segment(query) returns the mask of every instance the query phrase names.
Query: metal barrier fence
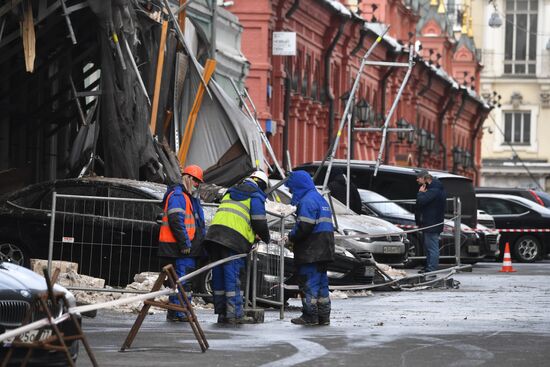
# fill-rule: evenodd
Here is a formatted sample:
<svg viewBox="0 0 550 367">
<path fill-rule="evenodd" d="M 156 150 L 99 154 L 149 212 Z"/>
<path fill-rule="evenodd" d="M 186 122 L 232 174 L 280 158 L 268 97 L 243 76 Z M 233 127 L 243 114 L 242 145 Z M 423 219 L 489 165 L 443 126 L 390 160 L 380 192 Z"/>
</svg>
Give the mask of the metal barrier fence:
<svg viewBox="0 0 550 367">
<path fill-rule="evenodd" d="M 78 274 L 104 279 L 106 285 L 114 288 L 106 288 L 66 287 L 70 289 L 95 291 L 139 293 L 134 290 L 120 289 L 133 281 L 135 274 L 148 271 L 159 272 L 160 262 L 156 254 L 158 244 L 159 226 L 157 222 L 162 212 L 162 202 L 158 200 L 92 196 L 64 195 L 54 192 L 52 202 L 48 265 L 50 272 L 53 260 L 60 260 L 78 263 Z M 274 240 L 269 244 L 259 244 L 258 251 L 251 252 L 247 262 L 247 277 L 245 281 L 246 298 L 254 308 L 258 302 L 280 307 L 282 318 L 284 305 L 284 272 L 285 250 L 283 241 L 286 217 L 276 213 L 268 213 L 271 233 Z M 206 226 L 212 221 L 217 209 L 217 204 L 203 204 Z M 212 291 L 209 285 L 210 273 L 200 277 L 199 291 Z"/>
<path fill-rule="evenodd" d="M 463 246 L 470 240 L 461 229 L 461 202 L 459 197 L 447 198 L 444 227 L 440 240 L 440 259 L 454 259 L 457 266 L 461 265 L 462 252 L 468 253 L 468 249 L 463 250 Z M 384 213 L 385 216 L 399 218 L 406 220 L 415 215 L 408 210 L 416 205 L 416 200 L 377 200 L 364 202 L 362 203 L 368 207 L 373 206 L 370 210 L 374 213 Z M 403 224 L 398 226 L 405 230 L 411 244 L 409 255 L 409 260 L 416 260 L 425 258 L 423 246 L 422 234 L 416 225 Z M 472 231 L 472 238 L 476 238 L 476 233 Z"/>
</svg>

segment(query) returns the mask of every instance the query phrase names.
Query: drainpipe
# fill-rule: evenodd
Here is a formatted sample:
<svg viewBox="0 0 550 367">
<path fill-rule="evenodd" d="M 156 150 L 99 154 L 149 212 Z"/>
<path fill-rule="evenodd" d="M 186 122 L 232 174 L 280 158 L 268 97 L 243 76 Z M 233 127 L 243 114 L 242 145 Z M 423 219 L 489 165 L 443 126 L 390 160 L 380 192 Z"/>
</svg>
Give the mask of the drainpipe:
<svg viewBox="0 0 550 367">
<path fill-rule="evenodd" d="M 341 36 L 342 35 L 345 23 L 343 19 L 340 19 L 340 24 L 339 24 L 337 32 L 328 48 L 326 49 L 324 57 L 324 83 L 326 99 L 325 100 L 328 104 L 328 136 L 329 140 L 328 143 L 329 151 L 332 144 L 331 143 L 333 137 L 335 108 L 334 107 L 334 96 L 332 93 L 330 86 L 330 74 L 331 76 L 330 64 L 332 53 Z"/>
<path fill-rule="evenodd" d="M 447 112 L 451 109 L 454 104 L 454 101 L 451 94 L 448 98 L 442 111 L 438 114 L 439 130 L 439 145 L 441 148 L 443 155 L 443 159 L 442 161 L 443 165 L 442 169 L 447 171 L 447 150 L 446 145 L 443 138 L 444 134 L 443 133 L 444 119 Z M 446 94 L 451 92 L 452 84 L 448 89 Z"/>
<path fill-rule="evenodd" d="M 453 130 L 464 108 L 466 100 L 466 95 L 467 91 L 464 89 L 461 94 L 461 103 L 458 109 L 453 122 L 451 126 L 452 126 Z M 454 169 L 456 165 L 454 161 L 453 162 L 453 172 L 454 174 Z M 453 140 L 453 147 L 454 145 L 454 134 L 452 134 Z"/>
<path fill-rule="evenodd" d="M 421 97 L 431 88 L 432 82 L 433 77 L 434 73 L 429 72 L 428 69 L 425 69 L 428 74 L 428 81 L 426 85 L 418 92 L 418 96 Z M 422 149 L 418 149 L 419 153 L 418 158 L 418 166 L 421 167 L 422 159 L 423 152 Z M 416 108 L 416 122 L 420 121 L 419 120 L 419 115 L 418 102 L 419 98 L 417 99 Z"/>
<path fill-rule="evenodd" d="M 291 170 L 290 163 L 288 160 L 287 154 L 289 142 L 289 130 L 290 116 L 291 90 L 291 81 L 289 71 L 285 69 L 284 88 L 283 114 L 283 118 L 285 122 L 283 129 L 282 136 L 282 145 L 283 165 L 283 169 Z M 300 4 L 300 0 L 295 0 L 294 2 L 284 16 L 284 18 L 289 19 L 298 8 Z M 282 8 L 284 4 L 284 1 L 282 1 L 279 9 L 278 14 L 282 13 Z M 279 16 L 281 23 L 285 22 L 280 15 Z M 282 23 L 280 29 L 282 30 Z"/>
<path fill-rule="evenodd" d="M 283 129 L 282 139 L 283 169 L 291 170 L 290 163 L 288 160 L 287 154 L 289 141 L 289 125 L 290 113 L 291 91 L 291 80 L 287 69 L 286 74 L 284 81 L 284 95 L 283 118 L 285 122 Z"/>
</svg>

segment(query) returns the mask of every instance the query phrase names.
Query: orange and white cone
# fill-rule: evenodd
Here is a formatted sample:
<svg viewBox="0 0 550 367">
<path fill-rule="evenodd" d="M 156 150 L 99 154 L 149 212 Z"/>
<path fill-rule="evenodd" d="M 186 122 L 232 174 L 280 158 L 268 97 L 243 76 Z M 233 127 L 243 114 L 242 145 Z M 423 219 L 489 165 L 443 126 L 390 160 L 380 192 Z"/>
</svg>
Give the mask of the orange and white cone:
<svg viewBox="0 0 550 367">
<path fill-rule="evenodd" d="M 516 271 L 512 266 L 512 264 L 510 252 L 509 243 L 507 242 L 505 246 L 505 251 L 503 260 L 503 264 L 501 270 L 498 272 L 516 272 Z"/>
</svg>

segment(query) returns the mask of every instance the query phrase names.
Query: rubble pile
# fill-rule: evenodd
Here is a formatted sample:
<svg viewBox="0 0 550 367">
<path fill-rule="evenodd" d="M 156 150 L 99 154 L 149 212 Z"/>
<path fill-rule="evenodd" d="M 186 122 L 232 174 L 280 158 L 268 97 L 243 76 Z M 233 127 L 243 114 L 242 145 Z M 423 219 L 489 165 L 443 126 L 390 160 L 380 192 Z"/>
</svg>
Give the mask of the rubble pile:
<svg viewBox="0 0 550 367">
<path fill-rule="evenodd" d="M 99 288 L 104 288 L 104 291 L 87 291 L 75 290 L 71 291 L 74 295 L 78 305 L 89 304 L 97 304 L 133 296 L 137 293 L 128 292 L 126 293 L 115 291 L 108 291 L 113 287 L 105 286 L 105 280 L 84 275 L 78 273 L 78 263 L 62 261 L 54 261 L 52 264 L 52 269 L 58 268 L 61 270 L 56 283 L 66 287 Z M 152 272 L 142 272 L 134 276 L 134 282 L 127 285 L 124 289 L 130 291 L 146 292 L 150 291 L 158 277 L 160 273 Z M 126 313 L 138 313 L 143 306 L 143 302 L 134 302 L 126 304 L 109 307 L 109 309 Z M 47 266 L 47 260 L 31 259 L 31 269 L 37 273 L 43 275 L 42 269 Z M 196 308 L 208 308 L 208 305 L 199 297 L 193 297 L 193 306 Z M 149 311 L 150 314 L 165 312 L 165 310 L 155 307 L 151 307 Z M 163 302 L 168 302 L 168 296 L 164 296 L 156 299 Z"/>
</svg>

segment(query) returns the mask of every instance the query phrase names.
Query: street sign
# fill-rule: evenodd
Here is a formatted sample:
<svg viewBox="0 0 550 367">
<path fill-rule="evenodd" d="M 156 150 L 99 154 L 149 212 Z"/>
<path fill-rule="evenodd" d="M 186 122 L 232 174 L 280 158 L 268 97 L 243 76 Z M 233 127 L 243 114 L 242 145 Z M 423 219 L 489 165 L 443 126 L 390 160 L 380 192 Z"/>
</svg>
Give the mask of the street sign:
<svg viewBox="0 0 550 367">
<path fill-rule="evenodd" d="M 273 32 L 273 43 L 272 45 L 273 55 L 288 56 L 296 56 L 296 32 Z"/>
</svg>

